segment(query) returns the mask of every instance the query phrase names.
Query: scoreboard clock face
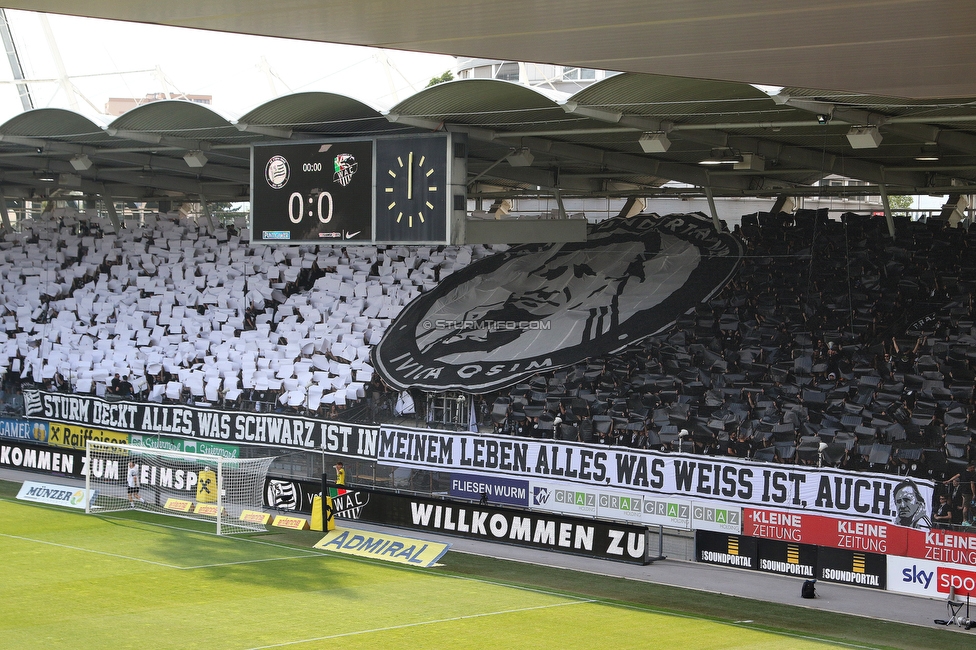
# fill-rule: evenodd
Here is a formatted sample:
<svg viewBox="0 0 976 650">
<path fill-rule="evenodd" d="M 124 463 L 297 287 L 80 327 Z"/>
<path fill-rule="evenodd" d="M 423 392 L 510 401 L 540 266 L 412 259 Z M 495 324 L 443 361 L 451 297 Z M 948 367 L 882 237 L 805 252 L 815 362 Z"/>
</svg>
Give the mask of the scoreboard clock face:
<svg viewBox="0 0 976 650">
<path fill-rule="evenodd" d="M 373 204 L 373 140 L 347 141 L 338 140 L 333 142 L 281 143 L 253 146 L 251 174 L 252 242 L 289 244 L 310 243 L 367 243 L 373 240 L 372 222 Z"/>
<path fill-rule="evenodd" d="M 428 136 L 376 140 L 376 208 L 375 233 L 377 241 L 402 242 L 446 242 L 450 191 L 448 172 L 449 159 L 448 155 L 449 139 L 445 136 Z"/>
</svg>

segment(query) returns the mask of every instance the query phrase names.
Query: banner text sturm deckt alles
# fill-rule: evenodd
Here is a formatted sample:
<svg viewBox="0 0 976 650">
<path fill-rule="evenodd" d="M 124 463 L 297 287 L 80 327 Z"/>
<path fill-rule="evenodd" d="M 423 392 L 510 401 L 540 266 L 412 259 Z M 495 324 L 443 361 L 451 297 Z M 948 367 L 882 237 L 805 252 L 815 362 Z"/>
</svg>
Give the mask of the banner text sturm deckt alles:
<svg viewBox="0 0 976 650">
<path fill-rule="evenodd" d="M 323 450 L 353 458 L 375 459 L 378 428 L 281 414 L 260 414 L 213 410 L 177 404 L 162 404 L 139 402 L 109 401 L 95 397 L 54 393 L 33 390 L 24 392 L 26 412 L 29 417 L 127 433 L 150 435 L 154 434 L 199 439 L 245 443 L 291 449 Z"/>
</svg>

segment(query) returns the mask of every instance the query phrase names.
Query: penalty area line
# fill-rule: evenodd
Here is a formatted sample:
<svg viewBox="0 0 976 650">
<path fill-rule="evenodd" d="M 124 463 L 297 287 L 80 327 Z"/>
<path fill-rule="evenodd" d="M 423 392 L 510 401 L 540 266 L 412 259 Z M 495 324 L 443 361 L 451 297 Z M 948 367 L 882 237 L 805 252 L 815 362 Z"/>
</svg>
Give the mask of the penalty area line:
<svg viewBox="0 0 976 650">
<path fill-rule="evenodd" d="M 252 647 L 248 650 L 262 650 L 319 641 L 403 629 L 486 617 L 575 605 L 596 602 L 592 600 L 576 600 L 578 601 L 542 605 L 459 616 L 377 628 L 347 632 L 268 645 Z"/>
</svg>

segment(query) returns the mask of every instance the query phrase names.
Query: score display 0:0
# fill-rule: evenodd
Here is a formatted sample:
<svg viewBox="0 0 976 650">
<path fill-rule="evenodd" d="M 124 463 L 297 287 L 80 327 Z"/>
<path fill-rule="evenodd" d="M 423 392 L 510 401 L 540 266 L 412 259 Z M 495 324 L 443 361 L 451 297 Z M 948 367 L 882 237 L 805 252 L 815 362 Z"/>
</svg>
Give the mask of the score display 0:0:
<svg viewBox="0 0 976 650">
<path fill-rule="evenodd" d="M 302 171 L 307 173 L 308 172 L 321 172 L 323 169 L 323 164 L 320 162 L 307 162 L 302 164 Z"/>
<path fill-rule="evenodd" d="M 316 210 L 309 209 L 307 214 L 310 218 L 317 213 L 318 220 L 325 225 L 330 222 L 333 216 L 333 201 L 332 196 L 327 190 L 319 193 L 317 200 L 312 197 L 308 197 L 308 202 L 310 205 L 315 204 Z M 289 220 L 296 225 L 302 222 L 304 215 L 304 207 L 305 199 L 300 192 L 294 192 L 289 196 L 288 211 Z M 323 213 L 323 200 L 328 199 L 328 209 L 325 215 Z M 315 163 L 306 163 L 307 166 Z"/>
</svg>

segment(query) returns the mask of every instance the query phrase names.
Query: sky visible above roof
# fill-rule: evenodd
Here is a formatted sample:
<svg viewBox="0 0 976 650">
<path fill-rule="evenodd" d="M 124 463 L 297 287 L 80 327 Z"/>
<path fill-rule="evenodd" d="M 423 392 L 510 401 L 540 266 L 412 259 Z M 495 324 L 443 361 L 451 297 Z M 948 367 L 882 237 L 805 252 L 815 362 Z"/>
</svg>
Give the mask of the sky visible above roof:
<svg viewBox="0 0 976 650">
<path fill-rule="evenodd" d="M 110 96 L 141 98 L 152 93 L 178 93 L 213 96 L 212 109 L 233 120 L 255 107 L 278 96 L 305 91 L 327 91 L 352 97 L 383 110 L 424 88 L 430 79 L 454 68 L 453 57 L 206 31 L 8 10 L 7 17 L 35 108 L 63 108 L 77 111 L 103 124 L 108 120 L 100 116 Z M 0 124 L 23 111 L 9 63 L 0 60 Z M 71 82 L 71 91 L 60 81 L 65 77 Z"/>
</svg>

